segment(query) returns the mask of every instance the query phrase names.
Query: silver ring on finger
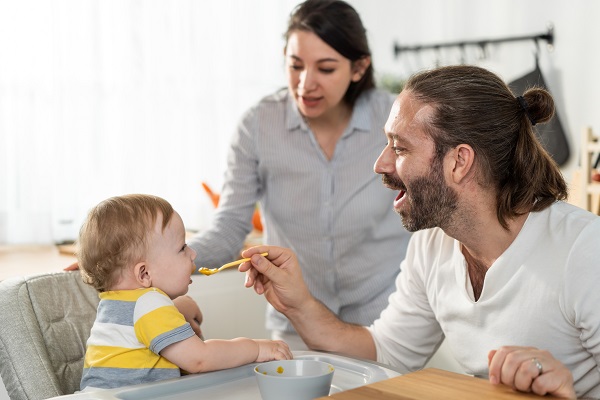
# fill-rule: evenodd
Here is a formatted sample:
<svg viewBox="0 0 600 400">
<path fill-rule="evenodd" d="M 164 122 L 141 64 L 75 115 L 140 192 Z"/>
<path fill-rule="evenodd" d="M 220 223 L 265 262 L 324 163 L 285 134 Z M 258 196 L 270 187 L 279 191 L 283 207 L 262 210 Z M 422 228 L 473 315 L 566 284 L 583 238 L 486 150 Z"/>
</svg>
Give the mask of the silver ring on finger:
<svg viewBox="0 0 600 400">
<path fill-rule="evenodd" d="M 534 364 L 537 369 L 539 374 L 537 375 L 539 376 L 543 374 L 543 367 L 540 361 L 536 358 L 532 358 L 531 362 Z"/>
</svg>

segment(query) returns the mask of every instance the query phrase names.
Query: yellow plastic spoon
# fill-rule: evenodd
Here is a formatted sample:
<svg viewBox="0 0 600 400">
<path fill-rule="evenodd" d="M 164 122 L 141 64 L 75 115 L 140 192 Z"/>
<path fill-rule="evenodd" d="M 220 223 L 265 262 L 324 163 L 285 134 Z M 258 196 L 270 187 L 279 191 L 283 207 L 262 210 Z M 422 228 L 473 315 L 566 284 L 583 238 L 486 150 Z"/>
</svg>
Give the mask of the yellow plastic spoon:
<svg viewBox="0 0 600 400">
<path fill-rule="evenodd" d="M 212 275 L 225 269 L 231 267 L 238 265 L 250 260 L 250 258 L 242 258 L 244 259 L 237 260 L 223 265 L 219 268 L 213 268 L 213 269 L 202 267 L 198 269 L 198 272 L 204 275 Z M 260 253 L 260 255 L 265 257 L 268 255 L 268 251 L 264 253 Z"/>
</svg>

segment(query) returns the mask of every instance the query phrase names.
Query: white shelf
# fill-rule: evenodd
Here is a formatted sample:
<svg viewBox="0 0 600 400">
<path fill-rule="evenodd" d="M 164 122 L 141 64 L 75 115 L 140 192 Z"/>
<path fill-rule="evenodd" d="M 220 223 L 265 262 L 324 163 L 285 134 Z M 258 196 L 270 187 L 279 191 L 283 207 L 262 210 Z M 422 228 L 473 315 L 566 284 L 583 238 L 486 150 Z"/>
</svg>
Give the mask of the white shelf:
<svg viewBox="0 0 600 400">
<path fill-rule="evenodd" d="M 600 183 L 591 183 L 587 188 L 587 193 L 590 194 L 600 194 Z"/>
<path fill-rule="evenodd" d="M 600 142 L 597 136 L 594 135 L 591 127 L 586 127 L 582 130 L 581 143 L 581 181 L 582 185 L 581 192 L 583 195 L 582 202 L 582 206 L 589 211 L 600 215 L 600 205 L 598 205 L 598 199 L 600 196 L 600 183 L 591 180 L 592 166 L 592 158 L 594 154 L 600 152 Z"/>
<path fill-rule="evenodd" d="M 590 152 L 600 152 L 600 143 L 597 142 L 587 143 L 587 151 Z"/>
</svg>

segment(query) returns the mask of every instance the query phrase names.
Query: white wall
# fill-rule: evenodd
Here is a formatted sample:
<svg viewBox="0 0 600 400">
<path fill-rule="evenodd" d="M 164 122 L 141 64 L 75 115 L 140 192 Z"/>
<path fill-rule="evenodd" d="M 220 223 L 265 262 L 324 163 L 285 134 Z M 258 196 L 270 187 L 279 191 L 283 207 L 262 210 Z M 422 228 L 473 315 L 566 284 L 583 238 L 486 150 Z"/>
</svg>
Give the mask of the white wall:
<svg viewBox="0 0 600 400">
<path fill-rule="evenodd" d="M 200 305 L 204 319 L 202 326 L 205 339 L 231 339 L 239 336 L 257 339 L 271 337 L 265 326 L 265 314 L 267 302 L 263 296 L 258 296 L 253 289 L 244 288 L 245 274 L 240 273 L 234 268 L 232 268 L 212 276 L 194 275 L 188 294 Z"/>
<path fill-rule="evenodd" d="M 55 240 L 74 239 L 87 210 L 102 199 L 120 193 L 147 192 L 167 198 L 178 210 L 189 228 L 200 229 L 206 225 L 212 207 L 198 185 L 203 179 L 220 189 L 229 139 L 242 112 L 257 99 L 285 83 L 283 71 L 283 33 L 289 13 L 300 0 L 226 0 L 206 3 L 194 1 L 122 2 L 67 0 L 0 1 L 0 188 L 0 243 L 49 243 Z M 393 55 L 394 41 L 405 45 L 503 37 L 543 33 L 551 22 L 555 28 L 555 49 L 551 53 L 542 46 L 539 62 L 555 97 L 561 119 L 570 136 L 572 157 L 563 169 L 568 180 L 578 162 L 579 134 L 583 126 L 590 125 L 598 131 L 600 117 L 596 92 L 600 87 L 598 46 L 600 2 L 589 0 L 409 0 L 349 0 L 360 13 L 368 30 L 376 72 L 405 77 L 418 69 L 433 66 L 435 53 Z M 483 64 L 510 80 L 533 69 L 533 43 L 511 43 L 489 47 L 487 59 L 478 60 L 478 49 L 468 49 L 465 62 Z M 440 63 L 457 63 L 461 54 L 453 50 L 440 52 Z"/>
<path fill-rule="evenodd" d="M 570 180 L 573 171 L 579 162 L 580 132 L 584 126 L 591 126 L 596 132 L 600 131 L 600 103 L 598 94 L 600 90 L 600 25 L 597 21 L 600 11 L 600 2 L 589 0 L 575 0 L 567 2 L 560 0 L 418 0 L 350 0 L 361 15 L 367 28 L 374 59 L 376 71 L 405 77 L 416 70 L 433 66 L 436 56 L 435 52 L 425 52 L 420 55 L 406 53 L 394 58 L 393 44 L 410 45 L 453 42 L 465 40 L 490 39 L 546 33 L 549 23 L 554 26 L 554 51 L 549 51 L 542 42 L 540 46 L 540 66 L 549 87 L 554 96 L 563 126 L 569 136 L 571 159 L 562 167 L 566 178 Z M 516 42 L 489 46 L 487 59 L 477 61 L 478 52 L 476 48 L 468 52 L 466 61 L 488 67 L 509 82 L 534 68 L 534 42 Z M 460 62 L 460 52 L 455 49 L 439 52 L 441 64 Z"/>
</svg>

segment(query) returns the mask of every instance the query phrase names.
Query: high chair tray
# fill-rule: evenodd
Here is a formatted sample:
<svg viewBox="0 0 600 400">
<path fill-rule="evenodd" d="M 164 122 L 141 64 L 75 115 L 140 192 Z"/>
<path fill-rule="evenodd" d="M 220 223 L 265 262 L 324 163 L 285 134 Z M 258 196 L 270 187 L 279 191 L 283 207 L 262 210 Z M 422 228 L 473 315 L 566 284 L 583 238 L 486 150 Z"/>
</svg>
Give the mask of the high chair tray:
<svg viewBox="0 0 600 400">
<path fill-rule="evenodd" d="M 194 374 L 157 382 L 136 385 L 119 388 L 56 397 L 53 399 L 72 399 L 105 400 L 110 399 L 139 400 L 158 399 L 197 400 L 201 398 L 214 399 L 239 399 L 260 400 L 261 396 L 256 382 L 254 368 L 258 364 L 254 363 L 236 368 L 200 374 Z M 335 368 L 330 394 L 336 393 L 401 375 L 400 373 L 381 364 L 369 361 L 352 358 L 330 353 L 307 351 L 293 351 L 294 359 L 310 359 L 323 361 L 332 364 Z"/>
</svg>

